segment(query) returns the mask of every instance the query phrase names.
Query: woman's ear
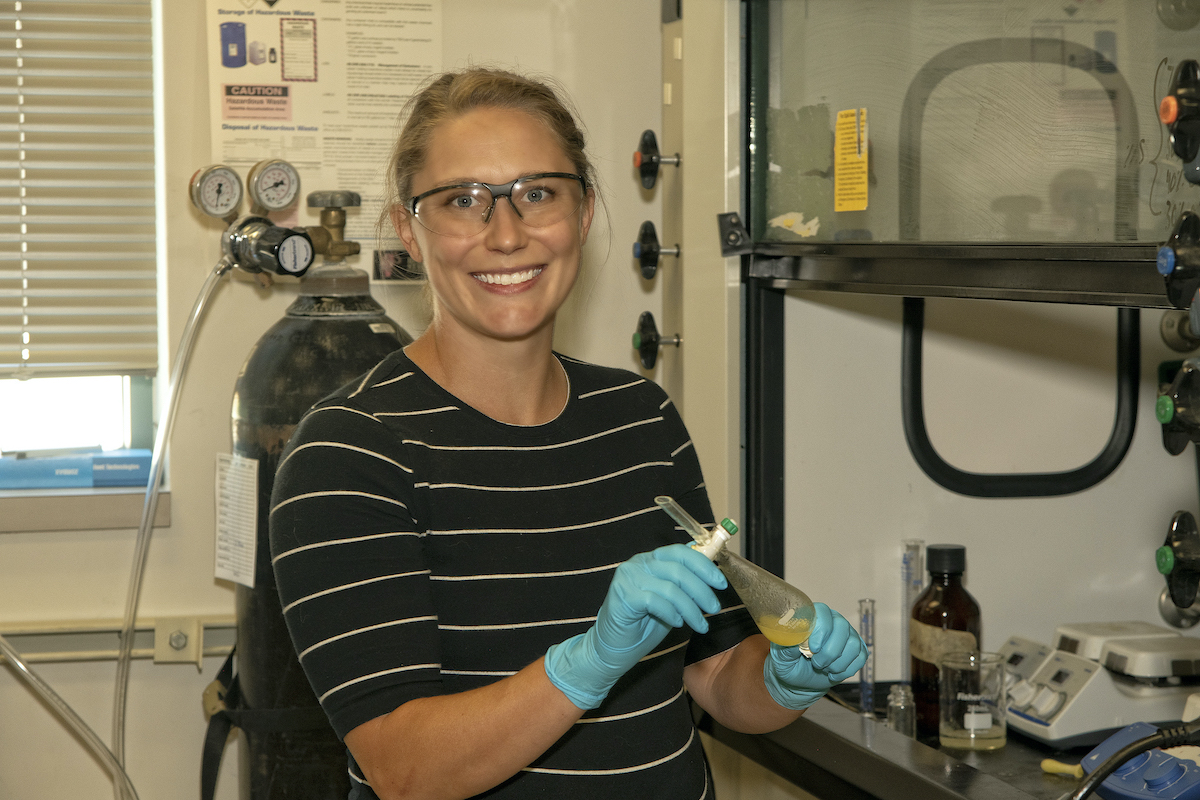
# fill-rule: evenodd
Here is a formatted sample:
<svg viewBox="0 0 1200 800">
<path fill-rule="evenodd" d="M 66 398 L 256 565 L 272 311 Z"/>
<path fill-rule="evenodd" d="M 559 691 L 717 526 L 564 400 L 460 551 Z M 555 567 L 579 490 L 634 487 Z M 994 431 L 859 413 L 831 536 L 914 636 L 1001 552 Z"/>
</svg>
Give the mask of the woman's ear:
<svg viewBox="0 0 1200 800">
<path fill-rule="evenodd" d="M 402 205 L 398 204 L 393 206 L 389 214 L 394 230 L 403 243 L 411 258 L 418 263 L 423 263 L 416 236 L 413 230 L 411 214 Z"/>
<path fill-rule="evenodd" d="M 583 205 L 581 211 L 581 244 L 585 244 L 589 233 L 594 214 L 596 197 L 594 189 L 589 187 L 585 196 Z"/>
</svg>

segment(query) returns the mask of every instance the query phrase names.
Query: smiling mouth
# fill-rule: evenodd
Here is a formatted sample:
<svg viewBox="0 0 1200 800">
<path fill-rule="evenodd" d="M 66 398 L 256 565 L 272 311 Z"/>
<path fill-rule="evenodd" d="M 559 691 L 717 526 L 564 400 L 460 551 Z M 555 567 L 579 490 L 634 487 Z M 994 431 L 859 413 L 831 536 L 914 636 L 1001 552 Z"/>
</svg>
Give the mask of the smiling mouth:
<svg viewBox="0 0 1200 800">
<path fill-rule="evenodd" d="M 532 268 L 512 273 L 473 273 L 472 277 L 483 283 L 508 286 L 524 283 L 534 279 L 542 272 L 542 268 Z"/>
</svg>

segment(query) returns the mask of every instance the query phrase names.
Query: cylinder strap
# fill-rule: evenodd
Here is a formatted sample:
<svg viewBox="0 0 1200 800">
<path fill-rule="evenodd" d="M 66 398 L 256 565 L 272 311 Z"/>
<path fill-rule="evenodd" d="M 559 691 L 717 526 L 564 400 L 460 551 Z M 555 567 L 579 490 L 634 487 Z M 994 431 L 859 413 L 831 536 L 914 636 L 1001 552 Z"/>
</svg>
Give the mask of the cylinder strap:
<svg viewBox="0 0 1200 800">
<path fill-rule="evenodd" d="M 213 800 L 222 756 L 231 730 L 236 727 L 251 733 L 280 733 L 317 730 L 329 727 L 329 723 L 324 711 L 318 706 L 269 709 L 256 709 L 245 706 L 241 694 L 237 675 L 233 671 L 234 652 L 232 650 L 217 676 L 205 691 L 206 705 L 212 704 L 214 694 L 217 701 L 209 719 L 203 749 L 201 771 L 201 800 Z"/>
</svg>

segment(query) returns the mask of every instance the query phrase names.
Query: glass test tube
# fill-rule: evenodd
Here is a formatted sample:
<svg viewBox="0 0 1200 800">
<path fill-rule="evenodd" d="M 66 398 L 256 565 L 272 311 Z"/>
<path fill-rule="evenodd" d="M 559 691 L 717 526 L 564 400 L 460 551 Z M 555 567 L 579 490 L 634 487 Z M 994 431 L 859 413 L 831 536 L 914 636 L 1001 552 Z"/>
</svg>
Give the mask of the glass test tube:
<svg viewBox="0 0 1200 800">
<path fill-rule="evenodd" d="M 874 675 L 875 657 L 874 637 L 875 599 L 860 599 L 859 604 L 859 633 L 868 649 L 868 657 L 860 671 L 860 702 L 862 714 L 874 717 L 874 697 L 875 679 Z"/>
<path fill-rule="evenodd" d="M 901 683 L 911 683 L 911 671 L 909 625 L 913 605 L 923 590 L 924 574 L 922 560 L 924 541 L 919 539 L 908 539 L 903 541 L 901 578 L 902 588 L 900 621 L 901 633 Z"/>
</svg>

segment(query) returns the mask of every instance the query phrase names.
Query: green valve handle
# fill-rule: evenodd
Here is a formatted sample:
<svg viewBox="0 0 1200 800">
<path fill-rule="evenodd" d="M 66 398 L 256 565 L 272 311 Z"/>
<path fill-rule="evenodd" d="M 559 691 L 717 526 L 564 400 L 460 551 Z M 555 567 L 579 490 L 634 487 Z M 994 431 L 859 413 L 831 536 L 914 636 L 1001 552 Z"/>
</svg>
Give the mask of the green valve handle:
<svg viewBox="0 0 1200 800">
<path fill-rule="evenodd" d="M 1156 552 L 1156 566 L 1161 575 L 1169 575 L 1174 568 L 1174 554 L 1169 546 L 1163 545 Z"/>
<path fill-rule="evenodd" d="M 1197 591 L 1200 586 L 1200 531 L 1193 515 L 1186 511 L 1179 511 L 1174 516 L 1170 530 L 1163 545 L 1156 550 L 1155 558 L 1157 570 L 1165 576 L 1168 590 L 1172 601 L 1179 609 L 1191 608 L 1197 597 Z"/>
<path fill-rule="evenodd" d="M 1156 399 L 1155 410 L 1156 418 L 1160 423 L 1165 425 L 1170 423 L 1173 419 L 1175 414 L 1175 407 L 1173 399 L 1167 395 L 1161 395 Z"/>
<path fill-rule="evenodd" d="M 637 328 L 632 338 L 633 348 L 638 351 L 641 362 L 645 370 L 653 369 L 656 363 L 660 347 L 673 344 L 677 347 L 682 343 L 681 336 L 663 337 L 659 334 L 652 312 L 646 311 L 641 314 Z"/>
</svg>

